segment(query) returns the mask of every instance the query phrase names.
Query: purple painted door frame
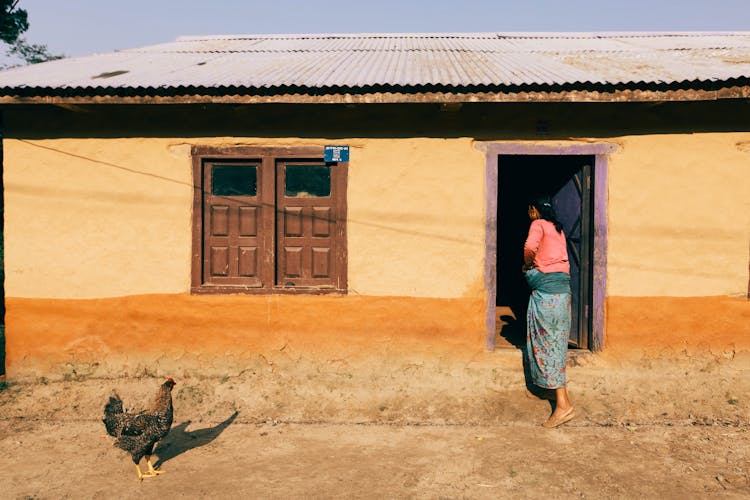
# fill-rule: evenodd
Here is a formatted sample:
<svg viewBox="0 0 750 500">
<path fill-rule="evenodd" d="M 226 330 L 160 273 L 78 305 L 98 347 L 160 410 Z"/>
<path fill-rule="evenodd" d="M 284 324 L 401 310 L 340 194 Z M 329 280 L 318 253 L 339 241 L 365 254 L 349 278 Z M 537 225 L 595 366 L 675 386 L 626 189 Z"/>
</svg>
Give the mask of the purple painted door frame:
<svg viewBox="0 0 750 500">
<path fill-rule="evenodd" d="M 486 348 L 491 351 L 495 349 L 495 307 L 497 292 L 497 245 L 498 159 L 499 155 L 588 155 L 596 157 L 593 167 L 594 174 L 593 203 L 594 208 L 593 221 L 594 228 L 593 243 L 593 261 L 592 332 L 588 348 L 595 352 L 603 347 L 605 319 L 607 245 L 607 181 L 608 155 L 619 149 L 617 145 L 609 143 L 544 144 L 537 143 L 533 144 L 511 142 L 507 143 L 495 143 L 482 143 L 486 151 L 486 224 L 485 285 L 487 292 L 486 333 Z"/>
</svg>

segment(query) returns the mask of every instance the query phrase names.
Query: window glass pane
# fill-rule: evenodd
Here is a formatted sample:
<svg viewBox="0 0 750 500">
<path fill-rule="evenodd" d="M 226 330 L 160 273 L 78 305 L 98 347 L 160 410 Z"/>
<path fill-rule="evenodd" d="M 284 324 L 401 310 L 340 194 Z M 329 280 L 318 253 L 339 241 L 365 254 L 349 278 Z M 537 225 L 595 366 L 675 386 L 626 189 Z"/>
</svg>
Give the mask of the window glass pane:
<svg viewBox="0 0 750 500">
<path fill-rule="evenodd" d="M 287 165 L 285 175 L 286 180 L 285 185 L 285 196 L 290 197 L 323 197 L 330 196 L 331 190 L 331 184 L 330 167 L 326 166 L 313 166 Z"/>
<path fill-rule="evenodd" d="M 217 165 L 212 167 L 212 179 L 211 194 L 217 196 L 257 196 L 257 167 L 253 166 Z"/>
</svg>

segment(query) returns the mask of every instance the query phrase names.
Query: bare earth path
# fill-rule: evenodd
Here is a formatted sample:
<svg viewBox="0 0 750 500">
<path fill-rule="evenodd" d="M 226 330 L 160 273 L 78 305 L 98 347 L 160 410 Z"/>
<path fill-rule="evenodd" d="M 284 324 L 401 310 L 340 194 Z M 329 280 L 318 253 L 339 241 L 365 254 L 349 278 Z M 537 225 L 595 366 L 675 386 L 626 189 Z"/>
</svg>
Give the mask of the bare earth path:
<svg viewBox="0 0 750 500">
<path fill-rule="evenodd" d="M 43 423 L 26 424 L 19 433 L 4 422 L 0 471 L 3 498 L 467 498 L 696 498 L 700 497 L 749 498 L 747 428 L 703 426 L 677 427 L 651 426 L 631 430 L 574 425 L 548 433 L 530 425 L 494 426 L 419 426 L 299 424 L 231 424 L 211 442 L 204 444 L 166 440 L 166 450 L 179 445 L 185 450 L 161 464 L 166 474 L 139 482 L 129 460 L 117 450 L 106 445 L 99 425 L 91 422 Z M 186 427 L 188 431 L 199 432 L 203 425 Z"/>
<path fill-rule="evenodd" d="M 105 396 L 116 386 L 128 406 L 148 400 L 161 378 L 89 379 L 10 384 L 0 395 L 0 498 L 453 498 L 750 498 L 749 364 L 746 358 L 720 357 L 638 361 L 635 365 L 592 358 L 571 368 L 571 392 L 580 416 L 560 429 L 544 430 L 539 425 L 550 411 L 546 401 L 526 399 L 514 354 L 488 364 L 392 365 L 387 377 L 380 367 L 368 373 L 363 364 L 343 373 L 338 364 L 313 370 L 301 361 L 217 379 L 181 376 L 175 391 L 175 425 L 154 455 L 165 474 L 139 482 L 128 455 L 113 447 L 99 420 Z"/>
</svg>

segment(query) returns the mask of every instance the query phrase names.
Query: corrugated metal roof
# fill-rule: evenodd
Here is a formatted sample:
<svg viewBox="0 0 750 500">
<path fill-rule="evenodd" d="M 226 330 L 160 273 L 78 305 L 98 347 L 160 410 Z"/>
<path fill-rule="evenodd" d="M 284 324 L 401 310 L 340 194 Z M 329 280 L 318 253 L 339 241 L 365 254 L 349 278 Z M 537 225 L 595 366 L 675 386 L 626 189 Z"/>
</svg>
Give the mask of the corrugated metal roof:
<svg viewBox="0 0 750 500">
<path fill-rule="evenodd" d="M 134 95 L 148 95 L 154 91 L 181 93 L 187 89 L 200 93 L 201 89 L 229 89 L 251 93 L 255 91 L 314 90 L 323 92 L 366 91 L 376 88 L 392 92 L 429 90 L 458 91 L 480 87 L 495 89 L 533 87 L 540 90 L 590 85 L 638 87 L 643 85 L 743 81 L 750 79 L 750 32 L 684 33 L 511 33 L 240 35 L 181 37 L 172 42 L 102 54 L 59 60 L 0 72 L 0 95 L 45 95 L 123 92 Z"/>
</svg>

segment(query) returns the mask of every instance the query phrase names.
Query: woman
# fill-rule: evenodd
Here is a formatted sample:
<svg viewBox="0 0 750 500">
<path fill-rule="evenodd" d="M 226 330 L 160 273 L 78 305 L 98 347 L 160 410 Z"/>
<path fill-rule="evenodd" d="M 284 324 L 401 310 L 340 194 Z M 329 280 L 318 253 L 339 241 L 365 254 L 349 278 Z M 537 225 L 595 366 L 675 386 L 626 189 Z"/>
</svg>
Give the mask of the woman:
<svg viewBox="0 0 750 500">
<path fill-rule="evenodd" d="M 527 312 L 527 353 L 532 383 L 545 390 L 554 390 L 555 409 L 543 426 L 549 428 L 556 427 L 572 419 L 576 413 L 566 391 L 566 372 L 567 348 L 570 331 L 571 312 L 570 270 L 565 236 L 560 223 L 557 219 L 550 199 L 546 197 L 533 199 L 528 209 L 528 215 L 532 222 L 524 248 L 524 270 L 526 279 L 531 289 L 531 294 Z"/>
</svg>

